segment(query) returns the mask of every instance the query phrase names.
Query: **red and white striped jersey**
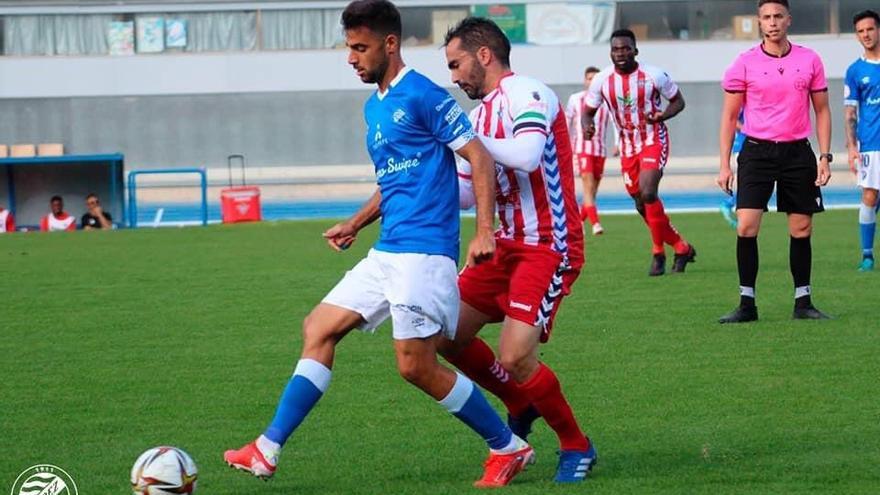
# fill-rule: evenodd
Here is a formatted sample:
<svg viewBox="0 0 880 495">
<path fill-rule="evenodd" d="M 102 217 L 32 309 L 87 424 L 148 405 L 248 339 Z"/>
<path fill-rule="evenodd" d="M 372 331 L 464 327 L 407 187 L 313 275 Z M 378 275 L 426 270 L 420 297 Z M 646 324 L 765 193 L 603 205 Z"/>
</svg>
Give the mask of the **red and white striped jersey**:
<svg viewBox="0 0 880 495">
<path fill-rule="evenodd" d="M 581 122 L 583 110 L 586 105 L 587 90 L 571 94 L 566 107 L 566 117 L 569 124 L 569 131 L 572 141 L 574 155 L 585 155 L 606 157 L 608 153 L 606 142 L 606 134 L 609 122 L 613 128 L 613 133 L 615 144 L 619 144 L 619 135 L 616 124 L 610 118 L 610 114 L 605 104 L 599 106 L 594 118 L 596 133 L 591 140 L 585 140 L 583 136 L 583 129 Z"/>
<path fill-rule="evenodd" d="M 69 215 L 65 212 L 63 212 L 57 216 L 51 213 L 46 215 L 41 219 L 40 230 L 45 232 L 48 231 L 72 231 L 76 229 L 76 223 L 75 218 Z"/>
<path fill-rule="evenodd" d="M 496 88 L 482 99 L 482 103 L 470 112 L 470 119 L 477 134 L 495 138 L 514 138 L 524 133 L 537 132 L 547 137 L 541 161 L 537 169 L 530 173 L 496 164 L 496 200 L 500 222 L 496 237 L 521 242 L 527 245 L 545 246 L 564 255 L 570 267 L 579 268 L 583 265 L 583 230 L 575 194 L 571 145 L 564 113 L 558 98 L 550 88 L 537 80 L 511 73 L 503 77 Z"/>
<path fill-rule="evenodd" d="M 11 232 L 15 232 L 15 226 L 13 214 L 10 211 L 0 207 L 0 233 Z"/>
<path fill-rule="evenodd" d="M 621 139 L 621 154 L 625 157 L 636 156 L 644 147 L 667 142 L 667 129 L 664 123 L 652 124 L 646 121 L 646 115 L 663 110 L 661 96 L 669 100 L 678 93 L 679 88 L 666 72 L 656 67 L 640 64 L 636 70 L 630 74 L 619 74 L 612 65 L 595 76 L 587 93 L 586 104 L 593 108 L 599 108 L 603 103 L 607 104 L 620 131 Z"/>
</svg>

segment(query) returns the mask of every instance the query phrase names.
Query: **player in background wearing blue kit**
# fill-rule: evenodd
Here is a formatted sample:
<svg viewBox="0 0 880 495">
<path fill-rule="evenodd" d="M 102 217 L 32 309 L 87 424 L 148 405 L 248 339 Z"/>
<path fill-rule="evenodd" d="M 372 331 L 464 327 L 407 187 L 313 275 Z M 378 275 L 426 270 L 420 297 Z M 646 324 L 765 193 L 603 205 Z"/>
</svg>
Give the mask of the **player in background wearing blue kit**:
<svg viewBox="0 0 880 495">
<path fill-rule="evenodd" d="M 272 422 L 257 440 L 223 455 L 229 465 L 263 478 L 274 474 L 280 449 L 309 413 L 329 386 L 336 345 L 354 328 L 370 332 L 391 317 L 398 371 L 405 379 L 421 389 L 485 440 L 490 450 L 483 477 L 474 484 L 479 487 L 504 486 L 535 457 L 531 446 L 511 432 L 470 379 L 439 364 L 436 349 L 441 337 L 454 338 L 458 316 L 457 263 L 460 237 L 458 184 L 454 152 L 471 163 L 477 207 L 477 232 L 468 249 L 468 265 L 491 259 L 494 252 L 494 161 L 477 138 L 466 114 L 448 92 L 404 65 L 400 51 L 401 25 L 399 10 L 387 0 L 355 0 L 344 9 L 342 20 L 350 64 L 364 83 L 377 83 L 378 89 L 365 104 L 367 148 L 376 169 L 378 189 L 356 215 L 323 233 L 331 248 L 342 251 L 354 241 L 359 230 L 382 217 L 380 236 L 373 248 L 328 294 L 303 322 L 303 350 L 293 375 L 284 390 Z M 338 476 L 341 470 L 328 466 L 329 475 Z"/>
<path fill-rule="evenodd" d="M 852 172 L 857 175 L 857 181 L 862 190 L 862 200 L 859 210 L 859 216 L 862 257 L 859 271 L 865 272 L 874 270 L 874 261 L 873 250 L 878 205 L 878 189 L 880 189 L 880 40 L 880 16 L 876 11 L 867 10 L 854 15 L 854 27 L 858 39 L 864 48 L 863 56 L 850 65 L 845 75 L 845 123 L 849 165 Z"/>
</svg>

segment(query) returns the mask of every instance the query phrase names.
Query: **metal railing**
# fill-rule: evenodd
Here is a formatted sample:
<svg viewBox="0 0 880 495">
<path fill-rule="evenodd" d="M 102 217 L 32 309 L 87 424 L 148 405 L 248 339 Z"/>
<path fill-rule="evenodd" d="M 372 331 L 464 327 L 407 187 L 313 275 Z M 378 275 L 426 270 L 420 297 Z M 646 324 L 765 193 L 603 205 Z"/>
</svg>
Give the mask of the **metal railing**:
<svg viewBox="0 0 880 495">
<path fill-rule="evenodd" d="M 203 226 L 208 224 L 207 180 L 207 175 L 204 168 L 172 168 L 168 169 L 134 170 L 128 173 L 128 198 L 129 202 L 128 215 L 129 213 L 128 226 L 131 228 L 136 228 L 138 223 L 137 206 L 137 176 L 142 175 L 169 174 L 198 174 L 200 179 L 201 199 L 201 222 Z"/>
</svg>

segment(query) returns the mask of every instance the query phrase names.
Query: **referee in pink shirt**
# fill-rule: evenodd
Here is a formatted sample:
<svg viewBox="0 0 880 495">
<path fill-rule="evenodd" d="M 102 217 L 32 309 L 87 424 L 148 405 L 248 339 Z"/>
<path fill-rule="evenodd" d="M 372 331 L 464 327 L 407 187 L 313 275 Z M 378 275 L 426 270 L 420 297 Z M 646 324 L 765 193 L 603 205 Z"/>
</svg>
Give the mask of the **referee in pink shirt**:
<svg viewBox="0 0 880 495">
<path fill-rule="evenodd" d="M 732 194 L 734 181 L 730 163 L 731 150 L 739 111 L 744 107 L 746 140 L 738 157 L 737 182 L 737 260 L 740 284 L 740 305 L 730 313 L 720 318 L 719 323 L 738 323 L 758 320 L 758 314 L 755 302 L 755 285 L 758 269 L 758 235 L 763 214 L 776 184 L 778 210 L 787 214 L 790 237 L 790 266 L 795 288 L 794 319 L 828 319 L 826 315 L 812 305 L 810 284 L 812 257 L 811 245 L 812 215 L 824 210 L 820 186 L 826 185 L 830 178 L 831 119 L 823 64 L 818 55 L 808 48 L 792 44 L 786 36 L 792 21 L 787 0 L 758 0 L 758 15 L 763 41 L 760 45 L 742 53 L 725 72 L 722 86 L 725 92 L 720 127 L 720 172 L 717 183 L 726 193 Z M 819 150 L 819 162 L 808 140 L 811 133 L 810 102 L 815 112 Z"/>
</svg>

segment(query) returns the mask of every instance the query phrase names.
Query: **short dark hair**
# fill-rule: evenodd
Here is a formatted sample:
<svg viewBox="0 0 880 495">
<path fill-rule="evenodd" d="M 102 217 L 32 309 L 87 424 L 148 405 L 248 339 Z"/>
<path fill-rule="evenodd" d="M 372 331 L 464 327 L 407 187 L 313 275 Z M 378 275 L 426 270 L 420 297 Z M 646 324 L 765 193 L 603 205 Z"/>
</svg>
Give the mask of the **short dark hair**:
<svg viewBox="0 0 880 495">
<path fill-rule="evenodd" d="M 588 66 L 585 70 L 584 75 L 587 75 L 592 73 L 596 73 L 600 72 L 600 69 L 594 66 Z"/>
<path fill-rule="evenodd" d="M 623 37 L 624 38 L 628 38 L 632 40 L 634 45 L 636 42 L 636 37 L 633 31 L 629 29 L 616 29 L 611 35 L 610 39 L 619 38 Z"/>
<path fill-rule="evenodd" d="M 758 0 L 757 5 L 758 9 L 760 9 L 763 5 L 773 3 L 779 4 L 790 10 L 790 8 L 788 0 Z"/>
<path fill-rule="evenodd" d="M 483 46 L 488 47 L 496 58 L 507 68 L 510 64 L 509 60 L 511 48 L 510 41 L 501 29 L 490 19 L 479 17 L 467 17 L 448 30 L 445 37 L 444 46 L 448 45 L 453 39 L 459 38 L 463 48 L 470 52 L 474 52 Z"/>
<path fill-rule="evenodd" d="M 91 198 L 99 199 L 97 195 L 93 192 L 91 192 L 84 198 L 87 200 Z"/>
<path fill-rule="evenodd" d="M 61 196 L 55 195 L 56 196 L 52 196 L 50 200 L 50 203 L 57 201 L 63 202 L 63 200 Z"/>
<path fill-rule="evenodd" d="M 855 25 L 862 20 L 870 18 L 874 20 L 877 25 L 880 26 L 880 15 L 876 12 L 872 10 L 864 10 L 854 15 L 853 20 L 853 25 Z"/>
<path fill-rule="evenodd" d="M 342 14 L 342 24 L 344 31 L 361 27 L 365 27 L 382 36 L 392 34 L 400 37 L 402 32 L 402 26 L 400 13 L 395 5 L 387 0 L 353 0 L 344 10 Z"/>
</svg>

